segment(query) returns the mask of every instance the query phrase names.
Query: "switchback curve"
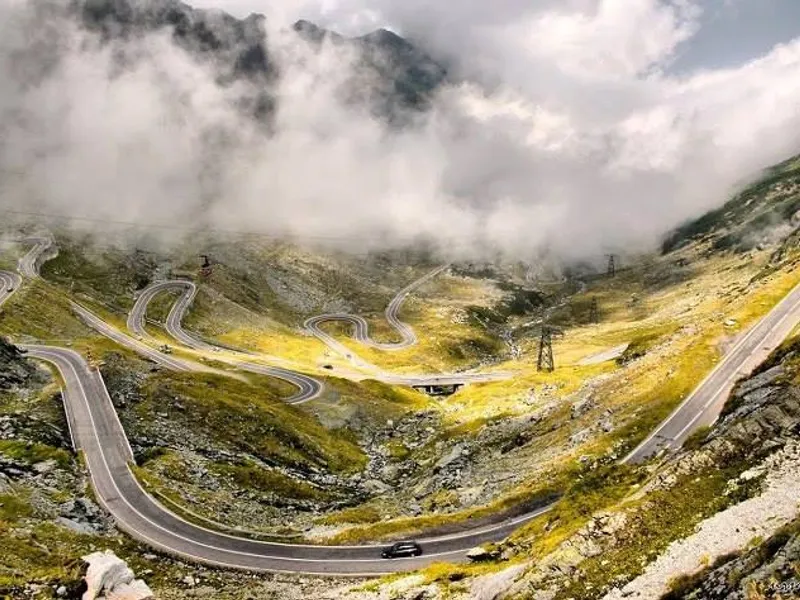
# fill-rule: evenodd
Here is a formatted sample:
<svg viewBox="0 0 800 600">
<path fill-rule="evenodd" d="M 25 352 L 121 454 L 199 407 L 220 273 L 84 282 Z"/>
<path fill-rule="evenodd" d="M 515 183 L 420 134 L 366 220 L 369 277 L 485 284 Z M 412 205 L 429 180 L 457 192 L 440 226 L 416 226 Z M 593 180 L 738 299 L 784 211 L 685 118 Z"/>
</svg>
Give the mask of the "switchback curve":
<svg viewBox="0 0 800 600">
<path fill-rule="evenodd" d="M 362 316 L 346 313 L 331 313 L 315 316 L 306 320 L 304 325 L 315 336 L 337 352 L 342 352 L 339 346 L 330 344 L 331 337 L 326 334 L 320 329 L 320 325 L 329 322 L 345 322 L 353 325 L 353 338 L 367 346 L 381 350 L 398 350 L 407 348 L 417 343 L 417 337 L 412 327 L 399 319 L 398 314 L 400 308 L 411 292 L 449 268 L 449 263 L 436 268 L 403 288 L 392 298 L 384 312 L 386 320 L 400 336 L 401 342 L 376 342 L 369 335 L 369 324 Z"/>
<path fill-rule="evenodd" d="M 300 404 L 318 397 L 324 389 L 324 384 L 319 380 L 299 372 L 245 360 L 248 356 L 243 353 L 231 351 L 205 342 L 184 330 L 181 324 L 186 312 L 196 296 L 197 288 L 193 282 L 185 280 L 171 280 L 151 284 L 139 294 L 127 320 L 127 328 L 138 336 L 151 339 L 144 326 L 148 304 L 160 293 L 172 289 L 184 290 L 183 293 L 172 306 L 166 320 L 165 327 L 169 334 L 187 347 L 206 352 L 217 352 L 224 349 L 226 354 L 219 356 L 219 360 L 242 370 L 283 380 L 293 385 L 299 391 L 284 400 L 290 404 Z M 238 358 L 227 358 L 231 353 Z"/>
<path fill-rule="evenodd" d="M 82 451 L 99 501 L 114 518 L 119 527 L 135 538 L 157 549 L 193 561 L 223 567 L 258 571 L 287 572 L 321 575 L 370 576 L 418 569 L 434 562 L 463 560 L 468 549 L 485 542 L 501 540 L 516 528 L 550 510 L 550 504 L 496 525 L 490 525 L 459 533 L 423 538 L 418 541 L 425 551 L 420 557 L 387 561 L 379 556 L 383 545 L 328 546 L 258 541 L 210 530 L 186 521 L 163 506 L 144 490 L 130 470 L 133 455 L 126 436 L 99 372 L 90 368 L 81 355 L 71 349 L 47 346 L 25 345 L 23 349 L 33 358 L 52 364 L 59 372 L 65 384 L 64 395 L 65 410 L 76 449 Z"/>
</svg>

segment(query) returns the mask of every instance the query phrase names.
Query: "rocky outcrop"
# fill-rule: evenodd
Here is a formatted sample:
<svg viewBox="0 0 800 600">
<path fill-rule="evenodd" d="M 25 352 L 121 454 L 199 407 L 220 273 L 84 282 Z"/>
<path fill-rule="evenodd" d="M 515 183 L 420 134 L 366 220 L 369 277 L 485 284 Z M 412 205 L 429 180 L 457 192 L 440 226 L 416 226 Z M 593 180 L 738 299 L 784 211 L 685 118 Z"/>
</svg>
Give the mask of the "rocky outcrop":
<svg viewBox="0 0 800 600">
<path fill-rule="evenodd" d="M 85 580 L 87 589 L 82 596 L 82 600 L 94 600 L 101 597 L 107 600 L 148 600 L 154 598 L 152 592 L 143 580 L 136 579 L 133 572 L 124 561 L 119 558 L 111 551 L 104 551 L 86 555 L 82 559 L 87 565 Z"/>
<path fill-rule="evenodd" d="M 665 253 L 680 249 L 694 240 L 712 241 L 714 249 L 733 249 L 742 252 L 755 248 L 763 249 L 768 246 L 779 245 L 772 258 L 773 263 L 780 262 L 796 248 L 798 239 L 796 226 L 798 221 L 796 201 L 797 191 L 800 187 L 800 173 L 797 168 L 797 156 L 769 169 L 764 176 L 742 190 L 724 205 L 702 216 L 679 227 L 664 240 L 662 248 Z"/>
<path fill-rule="evenodd" d="M 62 503 L 59 507 L 59 515 L 56 519 L 56 523 L 79 533 L 90 535 L 96 535 L 110 530 L 112 525 L 111 521 L 108 517 L 93 501 L 86 497 L 81 497 Z"/>
<path fill-rule="evenodd" d="M 116 586 L 106 594 L 107 600 L 148 600 L 154 598 L 152 592 L 144 581 L 137 579 L 133 581 Z"/>
<path fill-rule="evenodd" d="M 496 573 L 476 578 L 470 587 L 470 597 L 474 600 L 498 600 L 504 597 L 505 593 L 517 578 L 528 568 L 528 564 L 517 564 Z"/>
<path fill-rule="evenodd" d="M 275 74 L 276 70 L 268 58 L 263 23 L 264 17 L 255 14 L 241 20 L 221 11 L 199 10 L 176 0 L 85 0 L 76 4 L 79 17 L 85 25 L 108 40 L 129 38 L 143 33 L 159 31 L 171 31 L 175 43 L 199 56 L 217 61 L 219 66 L 224 67 L 228 76 L 244 76 L 265 81 Z"/>
<path fill-rule="evenodd" d="M 24 355 L 22 351 L 2 337 L 0 337 L 0 391 L 13 389 L 23 385 L 30 380 L 34 372 L 34 368 L 24 360 Z"/>
<path fill-rule="evenodd" d="M 796 438 L 800 423 L 800 388 L 786 381 L 786 365 L 767 366 L 739 384 L 729 398 L 719 422 L 708 434 L 700 447 L 680 454 L 661 468 L 644 490 L 669 488 L 678 477 L 723 464 L 745 452 L 753 463 L 784 446 L 787 442 Z"/>
<path fill-rule="evenodd" d="M 800 562 L 800 519 L 796 519 L 792 524 L 783 528 L 763 542 L 743 553 L 730 555 L 721 558 L 710 567 L 697 575 L 676 580 L 673 584 L 673 589 L 665 596 L 664 600 L 714 600 L 718 599 L 733 600 L 744 600 L 755 597 L 793 598 L 800 597 L 800 579 L 796 575 L 797 566 Z"/>
<path fill-rule="evenodd" d="M 620 589 L 612 590 L 603 600 L 647 600 L 661 593 L 668 593 L 672 582 L 689 579 L 705 565 L 712 563 L 720 564 L 747 547 L 754 540 L 769 538 L 780 527 L 790 524 L 799 512 L 797 499 L 800 495 L 800 444 L 793 442 L 768 458 L 754 470 L 765 475 L 765 481 L 761 493 L 726 509 L 701 522 L 694 533 L 682 539 L 674 541 L 656 560 L 648 565 L 644 573 Z M 699 597 L 705 598 L 731 598 L 726 594 Z M 768 558 L 773 554 L 768 546 L 761 560 Z M 753 473 L 744 472 L 739 478 L 753 479 Z"/>
</svg>

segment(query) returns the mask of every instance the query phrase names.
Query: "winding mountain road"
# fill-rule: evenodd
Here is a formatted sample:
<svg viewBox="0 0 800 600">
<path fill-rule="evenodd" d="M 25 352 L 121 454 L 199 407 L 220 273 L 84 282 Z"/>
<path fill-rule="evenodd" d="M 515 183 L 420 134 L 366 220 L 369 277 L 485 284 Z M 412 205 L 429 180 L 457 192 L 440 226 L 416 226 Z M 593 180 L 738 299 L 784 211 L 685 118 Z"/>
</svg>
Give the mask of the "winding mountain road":
<svg viewBox="0 0 800 600">
<path fill-rule="evenodd" d="M 309 331 L 336 351 L 341 352 L 341 345 L 331 345 L 329 341 L 331 337 L 324 333 L 319 326 L 327 322 L 344 322 L 353 325 L 353 337 L 361 343 L 370 347 L 382 350 L 398 350 L 407 348 L 417 343 L 417 337 L 412 327 L 400 320 L 398 316 L 399 309 L 411 292 L 449 268 L 449 263 L 433 270 L 400 290 L 392 299 L 385 310 L 385 317 L 387 321 L 401 337 L 401 341 L 385 343 L 373 341 L 369 334 L 369 324 L 362 316 L 346 313 L 332 313 L 315 316 L 307 320 L 304 325 Z"/>
<path fill-rule="evenodd" d="M 262 364 L 245 359 L 248 355 L 212 345 L 201 340 L 184 330 L 181 324 L 183 318 L 197 293 L 196 285 L 192 281 L 178 280 L 153 283 L 141 292 L 129 314 L 127 321 L 127 328 L 139 337 L 152 339 L 146 331 L 144 326 L 148 304 L 160 293 L 174 289 L 185 291 L 173 305 L 166 319 L 165 328 L 171 336 L 186 346 L 204 352 L 226 351 L 215 359 L 242 370 L 283 380 L 297 388 L 297 392 L 283 401 L 292 404 L 301 404 L 317 397 L 324 391 L 324 384 L 320 381 L 302 373 L 274 366 Z"/>
<path fill-rule="evenodd" d="M 84 307 L 72 301 L 71 307 L 78 317 L 87 325 L 104 336 L 156 363 L 170 370 L 185 372 L 208 370 L 201 365 L 177 358 L 159 351 L 136 339 L 123 333 Z"/>
<path fill-rule="evenodd" d="M 22 283 L 21 277 L 15 273 L 0 271 L 0 307 L 9 299 Z"/>
<path fill-rule="evenodd" d="M 547 512 L 552 506 L 544 506 L 521 516 L 497 524 L 474 528 L 458 533 L 418 539 L 425 552 L 421 557 L 386 560 L 379 556 L 385 545 L 329 546 L 257 541 L 213 531 L 186 521 L 163 506 L 144 490 L 130 469 L 134 457 L 128 440 L 99 371 L 90 367 L 82 356 L 71 349 L 51 346 L 21 345 L 30 357 L 50 364 L 58 370 L 64 382 L 63 395 L 66 416 L 74 448 L 83 452 L 97 498 L 122 530 L 151 547 L 193 561 L 221 567 L 263 571 L 325 575 L 370 576 L 418 569 L 433 562 L 463 560 L 468 549 L 485 542 L 500 540 L 521 525 Z M 167 367 L 178 371 L 195 370 L 194 365 L 156 351 L 137 340 L 120 332 L 83 307 L 73 303 L 73 309 L 86 322 L 109 337 Z M 0 304 L 16 291 L 22 280 L 16 275 L 0 271 L 0 278 L 5 284 L 14 283 L 11 293 L 4 286 L 0 292 Z M 38 277 L 39 253 L 47 250 L 49 246 L 37 244 L 36 253 L 26 255 L 26 273 Z M 179 329 L 182 311 L 178 310 L 173 324 Z"/>
<path fill-rule="evenodd" d="M 64 401 L 74 446 L 83 452 L 97 497 L 101 503 L 113 516 L 119 527 L 135 538 L 155 548 L 190 560 L 223 567 L 268 571 L 331 575 L 367 576 L 417 569 L 433 562 L 464 560 L 467 549 L 485 542 L 500 540 L 516 528 L 549 510 L 549 506 L 501 523 L 457 533 L 418 540 L 425 552 L 421 557 L 386 561 L 379 556 L 384 545 L 336 546 L 308 545 L 257 541 L 216 532 L 188 522 L 168 510 L 143 489 L 129 468 L 134 456 L 99 372 L 90 368 L 78 353 L 70 349 L 46 346 L 24 345 L 23 349 L 33 358 L 49 363 L 56 367 L 65 383 Z"/>
<path fill-rule="evenodd" d="M 35 279 L 39 278 L 39 266 L 48 259 L 54 258 L 58 253 L 57 247 L 54 242 L 52 236 L 41 236 L 39 237 L 30 238 L 25 241 L 34 242 L 34 247 L 19 261 L 18 268 L 19 272 L 25 277 L 31 279 Z"/>
<path fill-rule="evenodd" d="M 158 294 L 175 289 L 184 291 L 171 308 L 166 319 L 165 328 L 169 335 L 187 347 L 204 352 L 220 352 L 215 359 L 243 370 L 275 377 L 289 382 L 298 387 L 299 392 L 285 401 L 296 404 L 308 401 L 320 395 L 323 390 L 322 382 L 310 376 L 283 368 L 261 364 L 246 359 L 253 356 L 209 344 L 183 329 L 182 322 L 197 293 L 197 286 L 189 280 L 167 280 L 153 283 L 139 293 L 127 319 L 127 328 L 141 339 L 153 339 L 145 330 L 147 307 Z M 368 338 L 368 323 L 358 315 L 322 315 L 305 321 L 309 331 L 328 346 L 351 359 L 357 365 L 369 373 L 368 377 L 392 384 L 409 386 L 448 385 L 503 380 L 512 377 L 507 373 L 466 373 L 431 375 L 400 375 L 389 373 L 355 356 L 342 344 L 319 328 L 319 324 L 335 320 L 346 320 L 356 325 L 356 338 L 360 341 L 366 340 L 375 348 L 383 347 Z M 402 336 L 403 341 L 397 344 L 385 344 L 389 348 L 409 347 L 418 341 L 412 328 L 399 320 L 397 314 L 404 300 L 411 291 L 442 272 L 449 266 L 445 265 L 434 270 L 402 289 L 391 301 L 386 310 L 387 319 Z M 119 340 L 121 335 L 128 338 L 116 331 L 115 339 Z M 230 355 L 241 356 L 231 360 Z M 102 332 L 113 328 L 106 326 Z"/>
<path fill-rule="evenodd" d="M 648 437 L 623 459 L 623 463 L 640 463 L 664 449 L 677 450 L 697 428 L 714 424 L 737 380 L 748 375 L 760 364 L 785 340 L 800 321 L 800 285 L 798 285 L 762 319 L 743 334 L 733 348 L 728 351 L 721 361 L 670 416 L 665 419 Z"/>
<path fill-rule="evenodd" d="M 434 562 L 463 560 L 468 549 L 484 542 L 500 540 L 521 525 L 548 511 L 552 505 L 543 507 L 514 519 L 453 534 L 424 538 L 419 541 L 425 553 L 420 557 L 387 561 L 380 558 L 381 545 L 326 546 L 257 541 L 213 531 L 186 521 L 160 504 L 142 488 L 130 469 L 133 453 L 99 371 L 90 368 L 81 355 L 71 349 L 49 346 L 23 345 L 32 358 L 52 364 L 64 380 L 63 396 L 66 414 L 74 447 L 83 452 L 98 500 L 113 516 L 121 529 L 153 548 L 194 561 L 228 568 L 327 575 L 369 576 L 393 572 L 414 570 Z M 736 378 L 748 372 L 779 344 L 800 321 L 800 289 L 799 285 L 762 320 L 750 329 L 720 363 L 677 410 L 623 461 L 639 462 L 664 447 L 675 448 L 697 427 L 715 420 Z M 183 282 L 185 302 L 176 303 L 167 324 L 169 333 L 187 345 L 204 344 L 180 328 L 181 317 L 195 295 L 195 288 Z M 85 309 L 76 305 L 75 310 L 95 327 L 105 328 L 108 336 L 126 345 L 132 344 L 140 352 L 156 352 L 145 344 L 119 332 Z M 20 277 L 0 271 L 0 305 L 19 287 Z M 150 358 L 177 370 L 192 370 L 191 364 L 157 352 Z M 128 322 L 133 330 L 143 329 L 144 312 L 149 301 L 146 296 Z M 36 277 L 39 258 L 35 254 L 20 262 L 20 270 L 29 277 Z M 37 245 L 39 254 L 49 248 Z M 151 292 L 150 299 L 164 286 Z"/>
</svg>

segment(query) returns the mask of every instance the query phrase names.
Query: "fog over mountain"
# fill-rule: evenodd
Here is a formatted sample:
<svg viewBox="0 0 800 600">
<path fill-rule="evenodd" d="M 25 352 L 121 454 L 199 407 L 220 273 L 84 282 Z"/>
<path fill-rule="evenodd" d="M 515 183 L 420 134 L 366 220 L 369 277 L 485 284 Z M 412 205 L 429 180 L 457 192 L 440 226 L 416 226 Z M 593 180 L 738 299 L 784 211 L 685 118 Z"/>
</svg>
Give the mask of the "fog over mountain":
<svg viewBox="0 0 800 600">
<path fill-rule="evenodd" d="M 211 10 L 196 10 L 169 0 L 0 0 L 0 208 L 116 221 L 295 235 L 360 249 L 432 238 L 453 255 L 500 251 L 524 260 L 543 249 L 565 259 L 595 257 L 609 250 L 652 248 L 671 227 L 720 203 L 744 180 L 800 149 L 800 40 L 791 41 L 735 67 L 671 74 L 670 64 L 703 28 L 702 4 L 690 1 L 610 0 L 466 2 L 340 0 L 335 3 L 219 4 L 242 18 Z M 102 228 L 99 222 L 75 221 L 74 227 Z M 266 17 L 245 14 L 260 6 Z"/>
</svg>

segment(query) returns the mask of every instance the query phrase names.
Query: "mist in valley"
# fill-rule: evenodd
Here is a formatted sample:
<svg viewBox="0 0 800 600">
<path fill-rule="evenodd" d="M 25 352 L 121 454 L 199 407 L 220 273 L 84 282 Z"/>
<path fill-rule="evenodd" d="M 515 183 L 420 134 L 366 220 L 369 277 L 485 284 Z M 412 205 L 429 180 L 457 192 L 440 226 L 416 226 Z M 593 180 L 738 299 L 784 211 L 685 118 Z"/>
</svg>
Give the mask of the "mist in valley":
<svg viewBox="0 0 800 600">
<path fill-rule="evenodd" d="M 544 255 L 563 261 L 595 259 L 608 252 L 652 250 L 672 227 L 717 205 L 762 169 L 798 151 L 800 144 L 800 40 L 785 43 L 739 66 L 674 73 L 669 66 L 701 30 L 701 3 L 657 1 L 503 2 L 491 11 L 485 3 L 349 1 L 323 4 L 304 2 L 257 5 L 267 16 L 245 20 L 245 39 L 263 38 L 270 72 L 242 78 L 231 72 L 223 51 L 202 54 L 175 42 L 170 26 L 156 27 L 128 36 L 86 29 L 72 6 L 49 0 L 0 0 L 0 208 L 9 219 L 50 215 L 75 218 L 61 223 L 114 243 L 123 231 L 169 244 L 191 240 L 197 230 L 254 234 L 358 251 L 431 243 L 447 258 L 503 257 L 525 260 Z M 338 43 L 330 37 L 312 44 L 291 27 L 294 20 L 305 17 L 352 37 L 388 25 L 448 71 L 423 108 L 404 107 L 398 123 L 361 101 L 367 90 L 383 84 L 364 66 L 358 45 Z M 207 20 L 218 35 L 227 36 L 231 24 L 214 12 Z M 246 16 L 249 5 L 202 2 Z"/>
</svg>

